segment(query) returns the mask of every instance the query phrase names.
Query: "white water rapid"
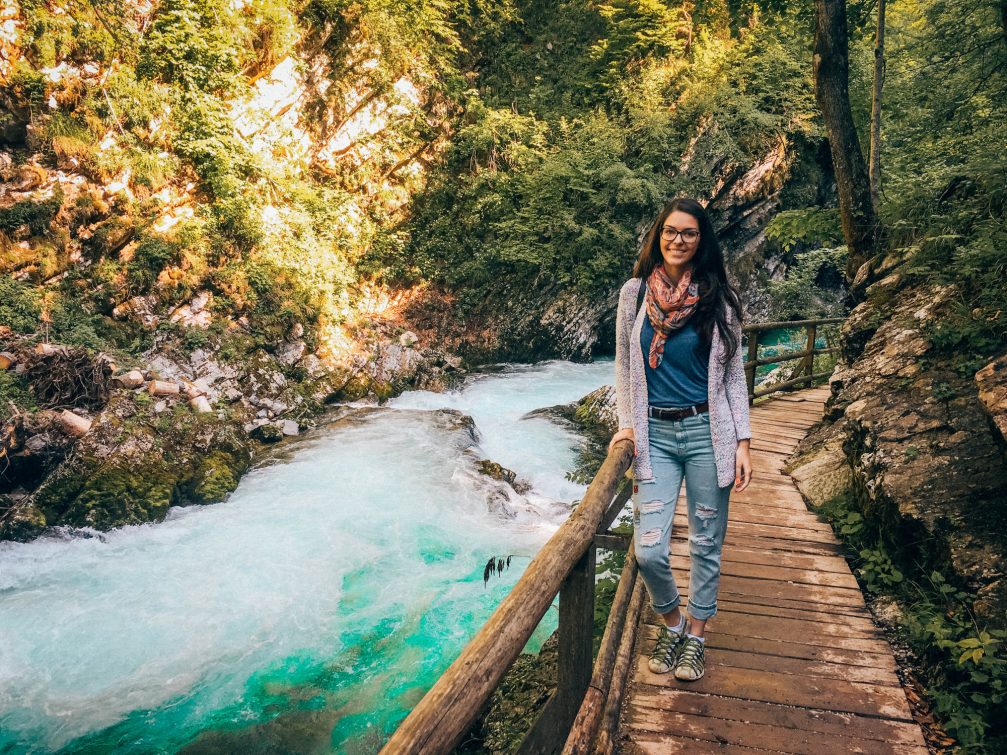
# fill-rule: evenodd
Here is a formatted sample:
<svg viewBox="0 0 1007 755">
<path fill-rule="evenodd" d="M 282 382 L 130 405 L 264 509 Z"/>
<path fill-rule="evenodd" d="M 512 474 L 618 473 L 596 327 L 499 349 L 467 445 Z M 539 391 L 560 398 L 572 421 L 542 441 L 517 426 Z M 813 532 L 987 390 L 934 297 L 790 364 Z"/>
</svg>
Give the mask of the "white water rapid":
<svg viewBox="0 0 1007 755">
<path fill-rule="evenodd" d="M 551 362 L 472 377 L 460 391 L 444 394 L 409 392 L 383 407 L 342 409 L 329 422 L 249 473 L 225 503 L 173 509 L 165 523 L 124 528 L 94 537 L 47 537 L 28 544 L 0 543 L 0 752 L 373 752 L 478 629 L 584 490 L 563 478 L 573 464 L 578 438 L 545 418 L 521 419 L 530 410 L 575 400 L 612 379 L 612 362 L 585 365 Z M 525 496 L 475 471 L 478 459 L 492 459 L 534 486 Z M 517 554 L 509 571 L 483 586 L 483 566 L 491 556 Z M 478 444 L 458 413 L 437 411 L 446 408 L 473 417 Z"/>
</svg>

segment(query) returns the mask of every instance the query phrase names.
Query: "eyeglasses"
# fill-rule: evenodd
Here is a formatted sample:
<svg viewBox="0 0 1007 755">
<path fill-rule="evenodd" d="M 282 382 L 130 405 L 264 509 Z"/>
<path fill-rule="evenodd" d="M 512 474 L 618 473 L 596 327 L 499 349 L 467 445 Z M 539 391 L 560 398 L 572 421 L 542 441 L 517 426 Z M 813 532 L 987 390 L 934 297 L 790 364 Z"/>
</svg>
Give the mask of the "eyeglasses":
<svg viewBox="0 0 1007 755">
<path fill-rule="evenodd" d="M 680 231 L 670 226 L 663 226 L 661 230 L 661 238 L 667 241 L 673 241 L 680 235 L 684 243 L 690 244 L 694 243 L 700 238 L 700 232 L 696 229 L 685 229 Z"/>
</svg>

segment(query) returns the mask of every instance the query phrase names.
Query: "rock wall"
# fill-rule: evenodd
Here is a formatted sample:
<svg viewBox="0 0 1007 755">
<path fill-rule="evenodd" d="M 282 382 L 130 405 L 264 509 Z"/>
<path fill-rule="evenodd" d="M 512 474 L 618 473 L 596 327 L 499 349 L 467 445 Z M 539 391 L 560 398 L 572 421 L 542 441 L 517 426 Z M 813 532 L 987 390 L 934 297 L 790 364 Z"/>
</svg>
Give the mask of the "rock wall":
<svg viewBox="0 0 1007 755">
<path fill-rule="evenodd" d="M 936 349 L 927 334 L 959 294 L 953 286 L 908 285 L 901 274 L 892 273 L 867 289 L 867 299 L 853 310 L 842 329 L 843 358 L 831 379 L 832 396 L 827 406 L 827 422 L 803 442 L 791 470 L 812 505 L 819 505 L 838 495 L 852 494 L 867 518 L 883 527 L 905 554 L 921 563 L 949 565 L 977 593 L 977 615 L 1003 625 L 1007 602 L 1007 581 L 1004 570 L 1007 559 L 1007 471 L 1002 432 L 1005 403 L 1005 360 L 1003 356 L 975 375 L 964 375 L 952 368 L 950 356 Z"/>
</svg>

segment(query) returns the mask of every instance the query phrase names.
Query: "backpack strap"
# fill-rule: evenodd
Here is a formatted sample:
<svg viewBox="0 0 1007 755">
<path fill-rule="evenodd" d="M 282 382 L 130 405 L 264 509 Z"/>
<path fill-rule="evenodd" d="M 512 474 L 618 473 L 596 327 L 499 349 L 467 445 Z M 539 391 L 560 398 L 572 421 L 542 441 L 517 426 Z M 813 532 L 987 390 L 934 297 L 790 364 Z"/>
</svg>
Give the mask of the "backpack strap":
<svg viewBox="0 0 1007 755">
<path fill-rule="evenodd" d="M 641 284 L 637 295 L 636 310 L 638 314 L 643 303 L 647 288 L 646 280 L 641 279 Z"/>
</svg>

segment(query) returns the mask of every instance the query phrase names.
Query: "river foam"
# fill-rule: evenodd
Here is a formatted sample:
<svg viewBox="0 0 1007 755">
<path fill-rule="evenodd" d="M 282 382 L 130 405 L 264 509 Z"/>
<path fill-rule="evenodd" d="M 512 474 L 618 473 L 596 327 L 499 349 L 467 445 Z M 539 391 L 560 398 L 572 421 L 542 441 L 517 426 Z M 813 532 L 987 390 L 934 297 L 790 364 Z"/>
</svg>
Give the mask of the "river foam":
<svg viewBox="0 0 1007 755">
<path fill-rule="evenodd" d="M 383 739 L 492 612 L 532 556 L 564 518 L 583 488 L 564 480 L 578 439 L 543 418 L 519 419 L 531 409 L 574 400 L 610 379 L 612 364 L 578 365 L 556 362 L 474 377 L 459 391 L 447 394 L 409 393 L 378 409 L 351 409 L 246 476 L 230 499 L 214 506 L 175 508 L 164 523 L 122 528 L 98 537 L 48 537 L 29 544 L 0 543 L 0 751 L 105 750 L 237 751 L 274 739 L 292 751 L 369 750 Z M 476 458 L 494 459 L 534 485 L 525 496 L 474 471 Z M 512 569 L 484 587 L 481 573 L 489 556 L 516 554 Z M 479 444 L 454 414 L 436 411 L 447 407 L 473 417 Z"/>
</svg>

